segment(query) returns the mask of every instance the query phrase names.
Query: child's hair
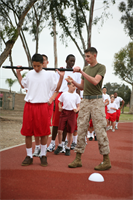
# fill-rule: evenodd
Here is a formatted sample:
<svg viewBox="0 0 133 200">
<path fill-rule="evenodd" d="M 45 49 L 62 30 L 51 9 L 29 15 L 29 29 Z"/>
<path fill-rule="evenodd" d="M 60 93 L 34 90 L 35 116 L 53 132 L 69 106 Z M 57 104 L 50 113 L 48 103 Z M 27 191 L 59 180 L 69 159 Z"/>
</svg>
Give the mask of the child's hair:
<svg viewBox="0 0 133 200">
<path fill-rule="evenodd" d="M 66 61 L 68 61 L 70 57 L 74 57 L 74 58 L 76 57 L 72 54 L 70 54 L 66 57 Z"/>
<path fill-rule="evenodd" d="M 44 54 L 41 55 L 47 59 L 45 60 L 48 60 L 48 56 L 47 56 Z"/>
<path fill-rule="evenodd" d="M 91 47 L 87 49 L 83 52 L 86 53 L 90 52 L 92 54 L 96 54 L 96 56 L 98 52 L 96 48 L 92 47 Z"/>
<path fill-rule="evenodd" d="M 38 62 L 39 62 L 43 64 L 43 56 L 40 54 L 34 54 L 32 57 L 32 62 L 35 62 L 33 61 Z"/>
</svg>

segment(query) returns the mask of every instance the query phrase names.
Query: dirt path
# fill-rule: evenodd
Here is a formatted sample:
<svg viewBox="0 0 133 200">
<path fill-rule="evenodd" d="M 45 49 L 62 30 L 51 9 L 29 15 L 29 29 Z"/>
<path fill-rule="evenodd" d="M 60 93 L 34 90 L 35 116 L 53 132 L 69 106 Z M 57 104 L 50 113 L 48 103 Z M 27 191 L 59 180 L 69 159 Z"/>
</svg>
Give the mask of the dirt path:
<svg viewBox="0 0 133 200">
<path fill-rule="evenodd" d="M 22 121 L 23 111 L 4 110 L 0 110 L 0 150 L 5 148 L 20 144 L 25 142 L 25 138 L 20 134 L 21 127 L 22 125 Z"/>
</svg>

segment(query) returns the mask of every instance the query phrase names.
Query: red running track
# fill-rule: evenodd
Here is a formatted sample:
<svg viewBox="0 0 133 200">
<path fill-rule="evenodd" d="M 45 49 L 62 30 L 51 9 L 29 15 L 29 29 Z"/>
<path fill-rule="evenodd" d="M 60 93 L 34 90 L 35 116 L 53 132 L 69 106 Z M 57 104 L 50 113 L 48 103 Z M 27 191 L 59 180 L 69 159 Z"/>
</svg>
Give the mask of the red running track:
<svg viewBox="0 0 133 200">
<path fill-rule="evenodd" d="M 114 132 L 110 130 L 107 132 L 110 144 L 110 156 L 112 167 L 111 169 L 103 172 L 93 170 L 95 169 L 93 168 L 102 161 L 102 157 L 99 153 L 97 141 L 88 141 L 88 144 L 82 157 L 82 163 L 83 167 L 74 169 L 68 168 L 68 164 L 74 160 L 75 156 L 75 152 L 71 150 L 71 156 L 66 156 L 63 154 L 55 155 L 49 152 L 47 153 L 48 167 L 40 167 L 40 158 L 34 158 L 33 165 L 27 166 L 21 166 L 21 163 L 24 159 L 26 155 L 25 145 L 23 145 L 0 152 L 1 166 L 1 200 L 7 199 L 10 200 L 16 200 L 20 199 L 27 200 L 31 199 L 33 200 L 40 199 L 49 200 L 47 199 L 56 200 L 75 200 L 73 199 L 82 200 L 108 200 L 133 200 L 133 131 L 133 123 L 119 123 L 119 129 Z M 89 181 L 88 178 L 92 173 L 99 173 L 103 176 L 105 181 L 100 183 L 96 182 Z"/>
</svg>

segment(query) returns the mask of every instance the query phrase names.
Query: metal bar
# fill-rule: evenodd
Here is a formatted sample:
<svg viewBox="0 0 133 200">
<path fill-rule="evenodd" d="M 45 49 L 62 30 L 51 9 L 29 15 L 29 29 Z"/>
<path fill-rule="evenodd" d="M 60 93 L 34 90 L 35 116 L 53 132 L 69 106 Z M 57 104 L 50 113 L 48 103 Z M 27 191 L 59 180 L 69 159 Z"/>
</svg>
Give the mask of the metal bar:
<svg viewBox="0 0 133 200">
<path fill-rule="evenodd" d="M 2 66 L 2 68 L 9 69 L 24 69 L 31 70 L 34 68 L 30 67 L 24 67 L 10 66 Z M 52 71 L 58 69 L 56 70 L 63 71 L 73 71 L 73 69 L 71 68 L 42 68 L 46 70 L 51 70 Z"/>
</svg>

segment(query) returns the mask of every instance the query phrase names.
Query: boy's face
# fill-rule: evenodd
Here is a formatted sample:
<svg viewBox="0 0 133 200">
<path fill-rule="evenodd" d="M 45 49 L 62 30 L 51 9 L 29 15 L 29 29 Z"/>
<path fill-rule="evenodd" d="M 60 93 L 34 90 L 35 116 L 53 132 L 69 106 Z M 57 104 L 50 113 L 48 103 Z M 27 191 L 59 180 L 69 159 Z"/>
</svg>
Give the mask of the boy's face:
<svg viewBox="0 0 133 200">
<path fill-rule="evenodd" d="M 68 85 L 69 89 L 69 91 L 73 93 L 75 91 L 76 87 L 75 85 L 71 83 L 71 85 Z"/>
<path fill-rule="evenodd" d="M 89 52 L 85 53 L 85 60 L 86 60 L 88 64 L 93 64 L 96 59 L 96 54 L 93 54 Z"/>
<path fill-rule="evenodd" d="M 36 72 L 38 73 L 42 70 L 43 66 L 43 64 L 42 63 L 33 61 L 32 64 L 33 67 Z"/>
<path fill-rule="evenodd" d="M 107 88 L 103 88 L 103 90 L 102 90 L 104 94 L 105 94 L 107 90 L 105 89 Z"/>
<path fill-rule="evenodd" d="M 115 102 L 114 101 L 114 96 L 111 96 L 111 103 Z"/>
<path fill-rule="evenodd" d="M 70 56 L 68 60 L 66 62 L 68 67 L 72 68 L 74 66 L 75 62 L 75 57 L 71 56 Z"/>
<path fill-rule="evenodd" d="M 44 55 L 43 57 L 43 68 L 47 68 L 48 61 L 46 57 Z"/>
</svg>

